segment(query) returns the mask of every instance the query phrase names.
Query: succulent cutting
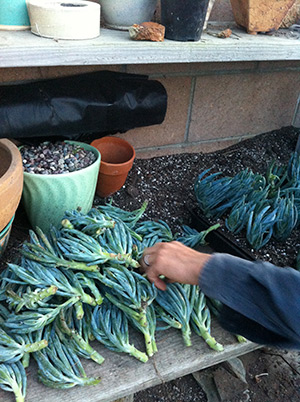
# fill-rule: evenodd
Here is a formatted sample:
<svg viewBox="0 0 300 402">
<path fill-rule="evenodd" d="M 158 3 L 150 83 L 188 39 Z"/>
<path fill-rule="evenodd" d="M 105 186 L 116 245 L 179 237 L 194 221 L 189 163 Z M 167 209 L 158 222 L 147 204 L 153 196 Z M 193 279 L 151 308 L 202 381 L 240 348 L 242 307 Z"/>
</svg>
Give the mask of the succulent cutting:
<svg viewBox="0 0 300 402">
<path fill-rule="evenodd" d="M 0 300 L 0 388 L 16 393 L 16 401 L 24 401 L 26 390 L 26 369 L 30 363 L 30 355 L 38 364 L 38 378 L 44 385 L 60 389 L 99 384 L 100 378 L 86 376 L 80 359 L 90 359 L 101 366 L 106 361 L 90 341 L 95 340 L 112 351 L 128 354 L 145 363 L 157 352 L 156 331 L 172 327 L 181 329 L 184 345 L 191 346 L 191 325 L 193 316 L 197 310 L 196 296 L 190 300 L 190 289 L 178 283 L 168 284 L 165 292 L 159 291 L 137 269 L 144 249 L 158 242 L 179 241 L 194 248 L 205 243 L 205 236 L 220 225 L 215 225 L 202 233 L 185 225 L 180 233 L 173 234 L 168 224 L 162 220 L 154 221 L 141 219 L 148 203 L 144 202 L 142 207 L 132 212 L 121 210 L 110 203 L 93 209 L 86 214 L 79 211 L 66 211 L 60 229 L 52 228 L 47 235 L 39 229 L 29 231 L 29 240 L 23 243 L 18 261 L 7 264 L 7 268 L 1 273 Z M 216 350 L 222 350 L 210 335 L 210 316 L 206 305 L 203 318 L 198 311 L 196 333 L 200 331 L 209 346 Z M 144 350 L 140 350 L 130 342 L 129 334 L 131 330 L 139 331 L 144 337 Z M 203 327 L 207 333 L 205 339 Z"/>
</svg>

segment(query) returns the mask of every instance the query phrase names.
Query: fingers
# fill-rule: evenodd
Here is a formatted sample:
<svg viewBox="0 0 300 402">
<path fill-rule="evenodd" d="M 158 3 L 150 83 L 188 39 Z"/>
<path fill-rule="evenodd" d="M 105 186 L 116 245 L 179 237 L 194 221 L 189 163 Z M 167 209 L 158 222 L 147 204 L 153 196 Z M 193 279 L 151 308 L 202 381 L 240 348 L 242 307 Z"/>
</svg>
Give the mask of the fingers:
<svg viewBox="0 0 300 402">
<path fill-rule="evenodd" d="M 159 274 L 155 269 L 155 249 L 153 250 L 154 245 L 153 247 L 145 249 L 143 253 L 143 255 L 139 261 L 140 265 L 140 271 L 141 271 L 146 274 L 147 277 L 150 282 L 154 283 L 155 287 L 161 290 L 166 290 L 166 284 L 163 279 L 159 278 Z"/>
<path fill-rule="evenodd" d="M 147 269 L 151 266 L 151 258 L 149 254 L 145 254 L 145 252 L 139 261 L 140 266 L 140 270 L 145 273 L 146 273 Z"/>
<path fill-rule="evenodd" d="M 166 286 L 167 286 L 164 280 L 160 278 L 158 273 L 157 273 L 153 267 L 147 267 L 145 271 L 144 271 L 146 275 L 148 280 L 153 283 L 154 283 L 155 287 L 161 290 L 166 290 Z"/>
<path fill-rule="evenodd" d="M 157 277 L 152 281 L 148 278 L 150 281 L 154 283 L 155 287 L 163 291 L 165 291 L 167 287 L 166 283 L 163 281 L 165 280 L 163 280 L 158 277 Z"/>
<path fill-rule="evenodd" d="M 151 264 L 153 265 L 155 254 L 155 248 L 153 251 L 154 245 L 153 247 L 144 249 L 143 254 L 140 260 L 139 259 L 140 268 L 142 272 L 146 272 L 147 268 L 151 266 Z"/>
</svg>

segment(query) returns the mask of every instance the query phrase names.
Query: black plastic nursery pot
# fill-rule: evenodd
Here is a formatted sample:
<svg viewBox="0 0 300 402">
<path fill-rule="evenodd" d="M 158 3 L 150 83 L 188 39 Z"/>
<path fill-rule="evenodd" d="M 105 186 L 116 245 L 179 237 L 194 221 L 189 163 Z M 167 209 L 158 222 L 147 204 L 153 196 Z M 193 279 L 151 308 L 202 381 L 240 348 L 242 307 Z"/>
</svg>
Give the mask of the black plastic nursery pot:
<svg viewBox="0 0 300 402">
<path fill-rule="evenodd" d="M 207 11 L 209 0 L 161 0 L 161 24 L 165 26 L 165 38 L 167 39 L 179 41 L 198 41 L 201 37 Z"/>
<path fill-rule="evenodd" d="M 207 234 L 206 239 L 208 243 L 214 251 L 222 253 L 227 253 L 247 260 L 254 261 L 256 260 L 255 256 L 247 250 L 237 245 L 219 229 L 214 230 Z M 208 220 L 196 210 L 189 210 L 191 217 L 192 222 L 191 226 L 199 231 L 207 230 L 211 225 Z"/>
</svg>

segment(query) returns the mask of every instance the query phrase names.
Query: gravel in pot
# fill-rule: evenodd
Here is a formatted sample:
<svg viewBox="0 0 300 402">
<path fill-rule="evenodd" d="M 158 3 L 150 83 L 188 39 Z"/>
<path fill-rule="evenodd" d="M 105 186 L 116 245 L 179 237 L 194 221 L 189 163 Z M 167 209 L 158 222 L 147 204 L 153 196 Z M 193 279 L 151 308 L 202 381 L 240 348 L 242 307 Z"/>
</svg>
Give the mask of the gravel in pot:
<svg viewBox="0 0 300 402">
<path fill-rule="evenodd" d="M 48 142 L 44 142 L 36 146 L 25 145 L 20 148 L 23 163 L 24 171 L 28 173 L 43 174 L 57 174 L 70 173 L 87 167 L 96 161 L 97 157 L 93 152 L 85 149 L 79 145 L 65 142 L 58 142 L 52 143 Z"/>
</svg>

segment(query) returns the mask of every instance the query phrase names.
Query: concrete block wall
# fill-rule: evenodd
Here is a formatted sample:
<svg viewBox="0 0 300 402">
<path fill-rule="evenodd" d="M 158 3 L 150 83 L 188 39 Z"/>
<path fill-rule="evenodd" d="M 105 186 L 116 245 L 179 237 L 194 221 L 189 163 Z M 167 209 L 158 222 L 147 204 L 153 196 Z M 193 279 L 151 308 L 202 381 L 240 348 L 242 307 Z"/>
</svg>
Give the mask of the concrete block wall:
<svg viewBox="0 0 300 402">
<path fill-rule="evenodd" d="M 136 72 L 149 73 L 151 78 L 158 79 L 167 89 L 169 102 L 165 120 L 161 125 L 134 129 L 129 131 L 121 136 L 135 144 L 139 157 L 147 157 L 181 152 L 209 152 L 224 148 L 247 138 L 292 124 L 297 103 L 300 92 L 300 62 L 267 62 L 227 63 L 202 63 L 175 65 L 127 66 L 127 72 Z"/>
<path fill-rule="evenodd" d="M 126 65 L 101 67 L 97 66 L 21 68 L 7 69 L 0 69 L 0 82 L 23 82 L 29 80 L 61 76 L 106 69 L 131 73 L 148 74 L 150 79 L 160 80 L 168 92 L 168 105 L 165 119 L 162 124 L 130 130 L 119 136 L 129 141 L 136 148 L 137 156 L 143 158 L 176 153 L 191 152 L 210 152 L 227 147 L 244 139 L 272 130 L 291 125 L 293 121 L 298 98 L 300 93 L 300 61 L 295 61 L 283 62 L 194 63 L 188 64 Z"/>
</svg>

